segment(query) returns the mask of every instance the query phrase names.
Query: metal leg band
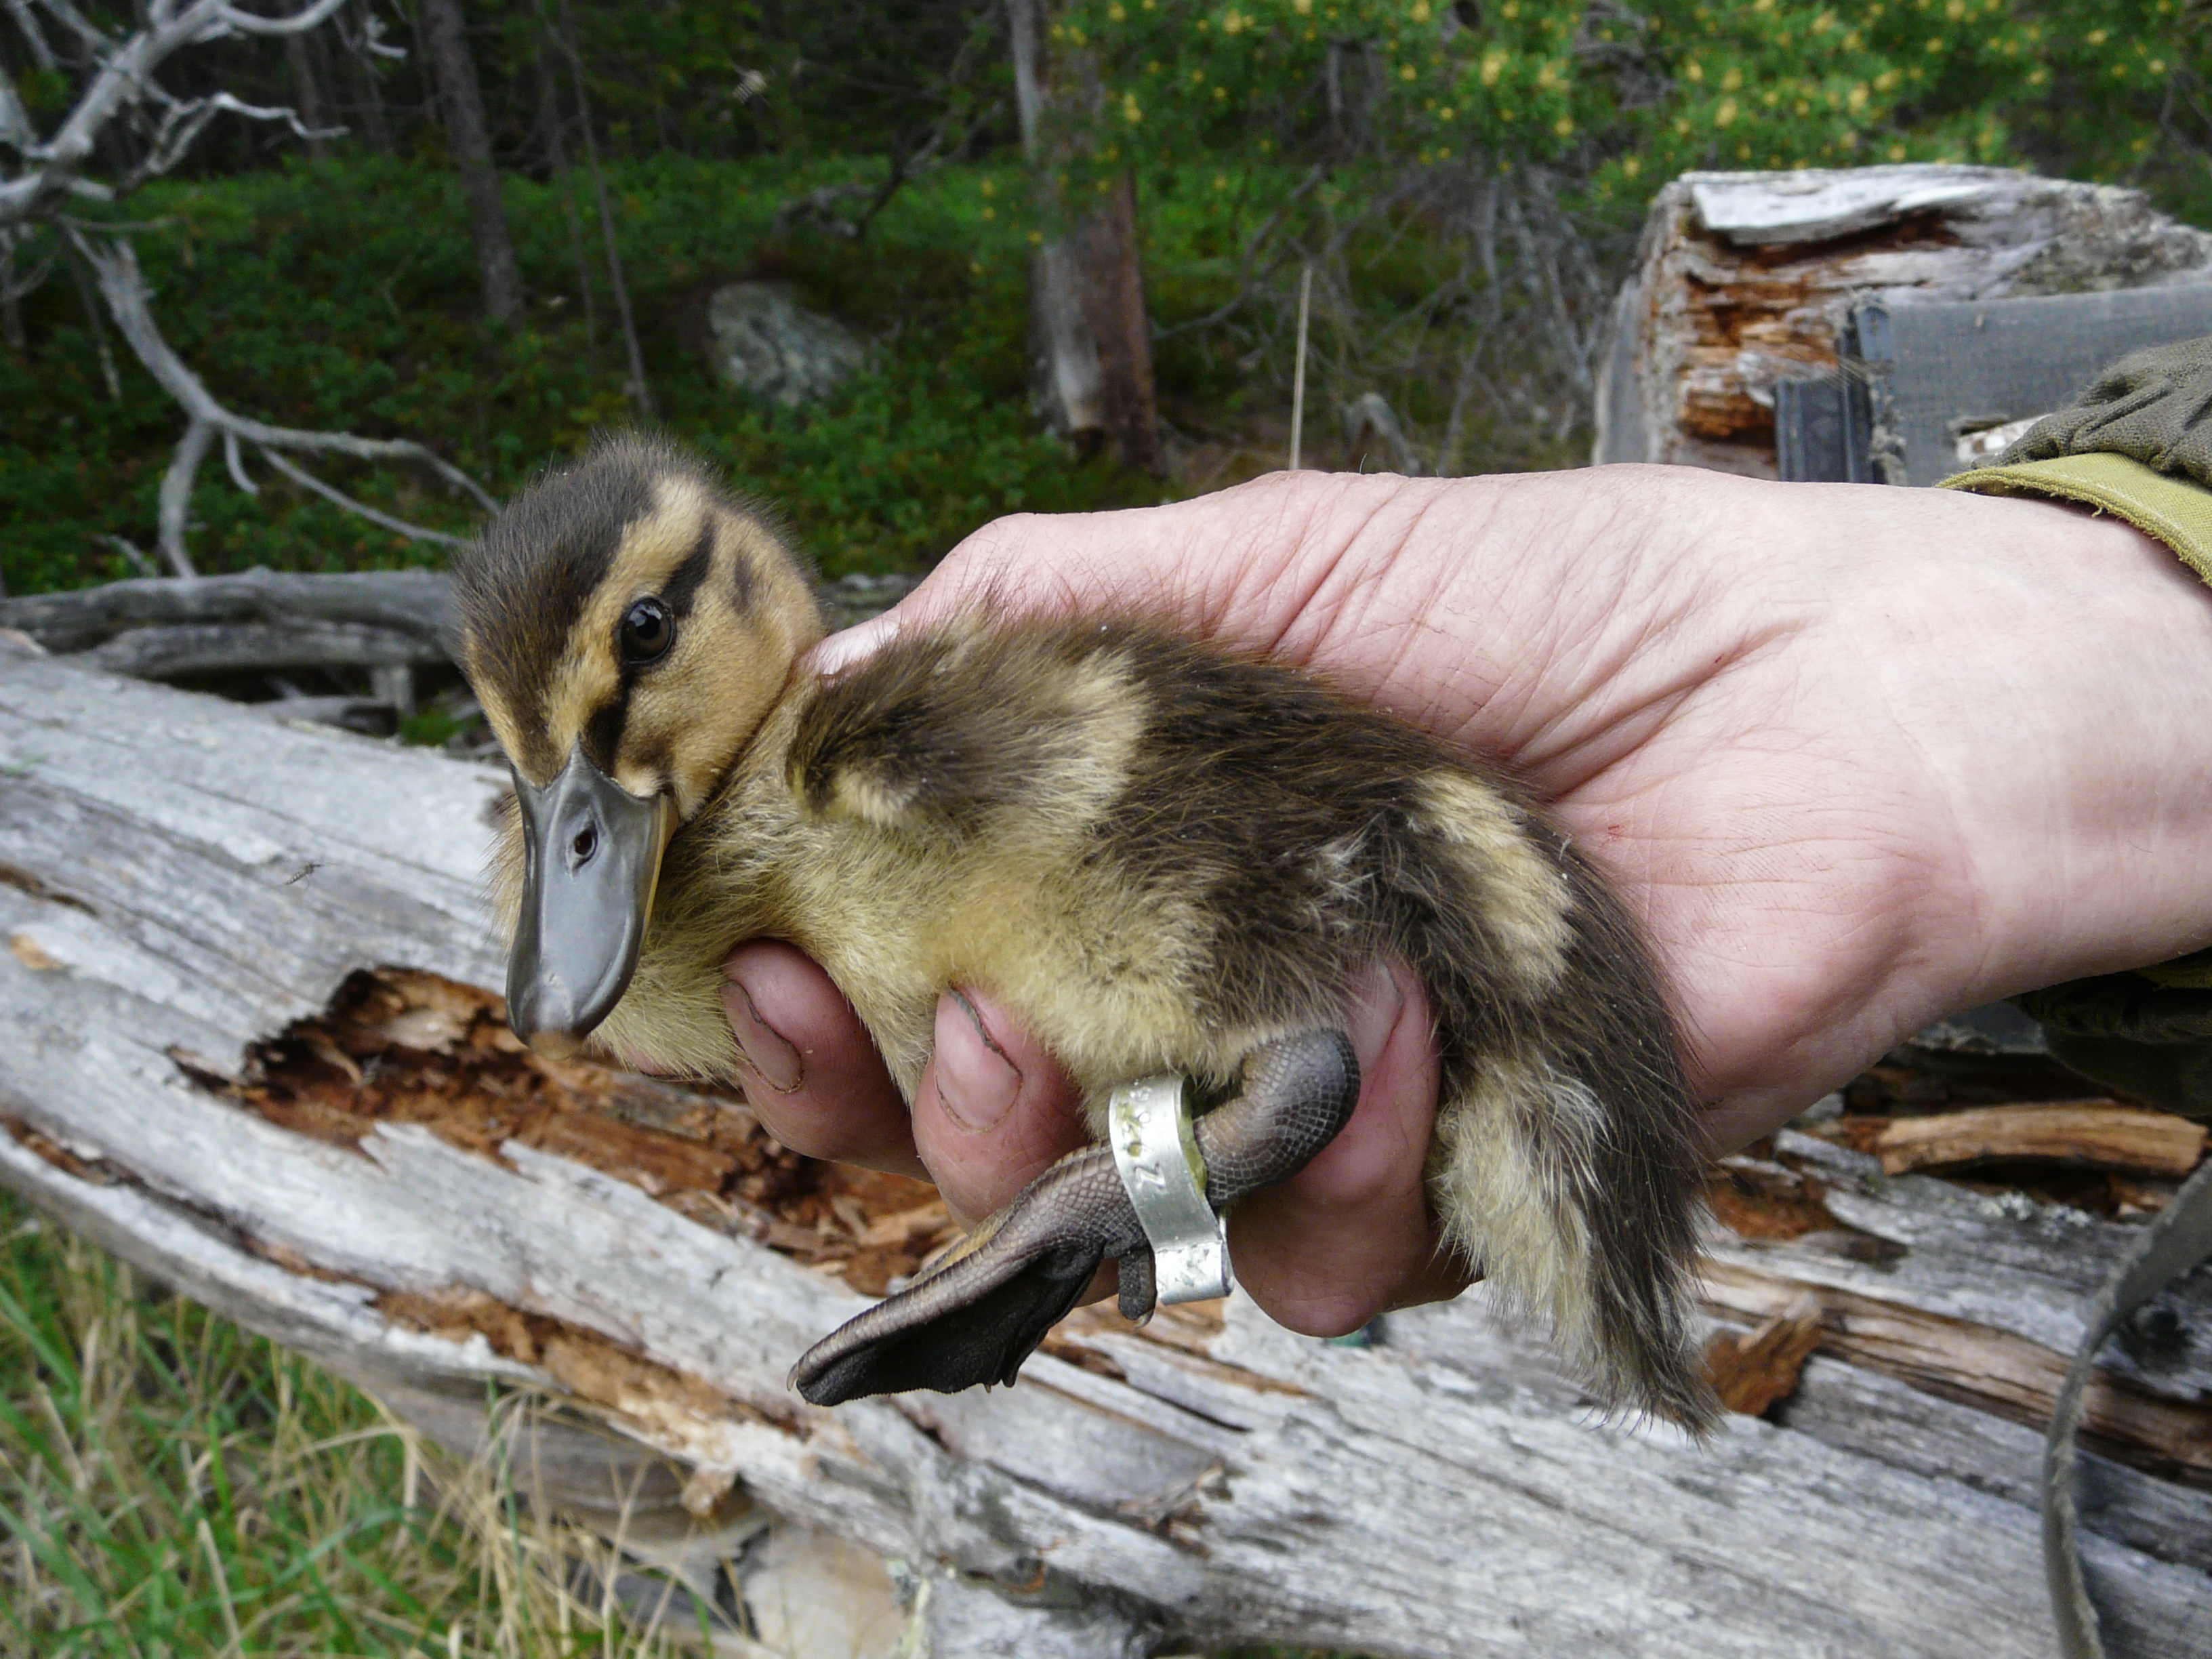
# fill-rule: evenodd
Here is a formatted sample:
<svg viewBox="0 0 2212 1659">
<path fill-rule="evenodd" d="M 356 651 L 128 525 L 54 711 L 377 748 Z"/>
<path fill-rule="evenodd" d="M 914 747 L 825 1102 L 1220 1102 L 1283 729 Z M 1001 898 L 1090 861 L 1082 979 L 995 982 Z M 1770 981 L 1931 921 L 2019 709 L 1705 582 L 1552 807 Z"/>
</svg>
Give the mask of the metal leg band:
<svg viewBox="0 0 2212 1659">
<path fill-rule="evenodd" d="M 1205 1197 L 1206 1170 L 1186 1103 L 1186 1079 L 1177 1074 L 1161 1074 L 1122 1085 L 1109 1098 L 1108 1137 L 1119 1175 L 1153 1254 L 1158 1303 L 1176 1304 L 1226 1296 L 1234 1282 L 1221 1222 Z"/>
</svg>

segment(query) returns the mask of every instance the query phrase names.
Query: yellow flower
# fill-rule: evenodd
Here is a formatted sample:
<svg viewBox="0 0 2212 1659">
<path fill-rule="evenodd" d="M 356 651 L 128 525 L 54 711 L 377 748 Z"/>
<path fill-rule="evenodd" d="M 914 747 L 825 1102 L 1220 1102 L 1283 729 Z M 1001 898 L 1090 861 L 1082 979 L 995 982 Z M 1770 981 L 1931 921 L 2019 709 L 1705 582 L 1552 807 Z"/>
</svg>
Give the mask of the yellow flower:
<svg viewBox="0 0 2212 1659">
<path fill-rule="evenodd" d="M 1401 66 L 1400 71 L 1400 77 L 1402 81 L 1410 82 L 1417 79 L 1417 70 L 1414 65 L 1410 64 Z"/>
<path fill-rule="evenodd" d="M 1692 82 L 1701 82 L 1704 78 L 1704 71 L 1701 64 L 1694 58 L 1686 63 L 1684 72 L 1685 78 Z"/>
<path fill-rule="evenodd" d="M 1298 16 L 1310 16 L 1313 5 L 1313 0 L 1292 0 L 1292 9 Z"/>
<path fill-rule="evenodd" d="M 981 191 L 985 197 L 995 196 L 997 188 L 995 182 L 987 177 L 981 181 Z"/>
<path fill-rule="evenodd" d="M 988 221 L 995 219 L 995 208 L 987 204 L 981 210 L 981 217 Z"/>
<path fill-rule="evenodd" d="M 1484 86 L 1495 86 L 1508 59 L 1505 52 L 1494 50 L 1485 55 L 1480 67 L 1480 77 Z"/>
<path fill-rule="evenodd" d="M 1715 125 L 1723 127 L 1731 125 L 1739 111 L 1734 97 L 1722 99 L 1714 113 Z"/>
<path fill-rule="evenodd" d="M 1633 179 L 1640 173 L 1641 163 L 1640 158 L 1633 154 L 1625 157 L 1622 162 L 1622 172 L 1625 177 Z"/>
<path fill-rule="evenodd" d="M 1964 0 L 1948 0 L 1944 11 L 1947 19 L 1956 21 L 1966 16 L 1966 8 Z"/>
<path fill-rule="evenodd" d="M 1108 15 L 1109 21 L 1118 23 L 1127 21 L 1126 9 L 1116 0 L 1116 3 L 1112 4 L 1109 7 Z"/>
<path fill-rule="evenodd" d="M 1449 123 L 1454 119 L 1455 112 L 1452 106 L 1447 106 L 1437 112 L 1440 121 Z"/>
<path fill-rule="evenodd" d="M 2108 37 L 2108 31 L 2103 28 L 2098 28 L 2089 32 L 2085 38 L 2088 45 L 2101 46 Z"/>
<path fill-rule="evenodd" d="M 1220 191 L 1225 191 L 1229 186 L 1229 181 L 1225 176 L 1218 174 L 1214 181 L 1214 188 Z"/>
<path fill-rule="evenodd" d="M 1431 15 L 1431 8 L 1427 0 L 1415 0 L 1410 9 L 1410 16 L 1414 23 L 1425 23 L 1429 21 Z"/>
<path fill-rule="evenodd" d="M 1554 123 L 1553 131 L 1561 138 L 1568 137 L 1573 133 L 1575 124 L 1571 117 L 1563 115 Z"/>
<path fill-rule="evenodd" d="M 1132 125 L 1139 124 L 1143 118 L 1143 112 L 1133 93 L 1125 93 L 1122 106 L 1122 112 L 1125 122 Z"/>
<path fill-rule="evenodd" d="M 1893 161 L 1900 161 L 1905 160 L 1907 154 L 1906 147 L 1901 143 L 1893 144 L 1888 153 L 1888 159 Z"/>
<path fill-rule="evenodd" d="M 1028 240 L 1034 246 L 1041 246 L 1043 240 L 1042 232 L 1033 229 L 1029 233 Z"/>
<path fill-rule="evenodd" d="M 2152 75 L 2163 75 L 2166 71 L 2166 66 L 2163 58 L 2152 58 L 2146 66 Z"/>
<path fill-rule="evenodd" d="M 1722 82 L 1723 91 L 1735 91 L 1742 86 L 1742 77 L 1740 69 L 1731 66 L 1724 74 Z"/>
</svg>

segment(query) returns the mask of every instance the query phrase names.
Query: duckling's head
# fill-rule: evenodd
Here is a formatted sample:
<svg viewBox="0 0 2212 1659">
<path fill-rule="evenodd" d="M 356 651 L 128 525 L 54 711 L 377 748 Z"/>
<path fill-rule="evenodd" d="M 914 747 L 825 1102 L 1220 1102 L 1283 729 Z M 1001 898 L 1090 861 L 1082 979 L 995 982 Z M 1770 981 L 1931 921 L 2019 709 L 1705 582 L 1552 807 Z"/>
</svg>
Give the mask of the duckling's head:
<svg viewBox="0 0 2212 1659">
<path fill-rule="evenodd" d="M 514 500 L 454 564 L 463 666 L 514 772 L 525 864 L 507 988 L 512 1024 L 536 1048 L 556 1055 L 572 1052 L 617 1002 L 635 966 L 667 838 L 706 803 L 787 685 L 796 658 L 823 635 L 820 611 L 804 568 L 775 534 L 696 460 L 653 439 L 625 435 L 600 441 L 579 464 L 546 477 Z"/>
</svg>

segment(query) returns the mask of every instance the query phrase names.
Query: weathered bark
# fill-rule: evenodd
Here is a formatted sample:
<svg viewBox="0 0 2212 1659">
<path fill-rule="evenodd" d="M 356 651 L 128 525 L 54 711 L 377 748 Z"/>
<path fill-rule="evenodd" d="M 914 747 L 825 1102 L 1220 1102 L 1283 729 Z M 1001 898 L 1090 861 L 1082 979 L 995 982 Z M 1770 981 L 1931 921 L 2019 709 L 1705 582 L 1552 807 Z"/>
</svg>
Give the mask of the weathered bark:
<svg viewBox="0 0 2212 1659">
<path fill-rule="evenodd" d="M 879 1214 L 840 1190 L 803 1218 L 743 1172 L 815 1179 L 761 1139 L 741 1106 L 525 1054 L 490 1016 L 501 968 L 477 896 L 500 771 L 264 721 L 242 708 L 0 652 L 0 1181 L 211 1305 L 316 1355 L 457 1445 L 480 1437 L 487 1378 L 550 1400 L 514 1466 L 551 1497 L 725 1520 L 748 1500 L 908 1562 L 938 1652 L 1100 1655 L 1264 1640 L 1410 1656 L 2039 1656 L 2049 1650 L 2033 1502 L 2042 1385 L 2081 1331 L 2080 1304 L 2128 1230 L 2023 1200 L 2000 1201 L 1802 1137 L 1784 1138 L 1776 1165 L 1735 1169 L 1768 1207 L 1753 1237 L 1716 1237 L 1712 1297 L 1746 1320 L 1813 1299 L 1823 1343 L 1776 1423 L 1734 1418 L 1707 1446 L 1592 1419 L 1586 1398 L 1473 1297 L 1388 1317 L 1377 1347 L 1337 1348 L 1282 1332 L 1247 1302 L 1164 1310 L 1140 1332 L 1100 1308 L 1067 1321 L 1012 1389 L 808 1408 L 782 1382 L 793 1357 L 859 1306 L 888 1249 L 912 1253 L 942 1224 L 926 1205 Z M 2122 1651 L 2160 1659 L 2212 1651 L 2212 1494 L 2159 1476 L 2212 1448 L 2212 1287 L 2199 1278 L 2166 1297 L 2159 1326 L 2109 1355 L 2097 1421 L 2117 1462 L 2091 1462 L 2091 1579 Z M 344 1027 L 325 1012 L 353 975 L 380 968 Z"/>
<path fill-rule="evenodd" d="M 422 0 L 426 40 L 444 108 L 449 146 L 460 178 L 479 269 L 486 317 L 497 323 L 513 324 L 523 311 L 523 290 L 488 133 L 476 68 L 467 43 L 460 0 Z"/>
<path fill-rule="evenodd" d="M 1596 461 L 1667 461 L 1764 477 L 1777 477 L 1774 406 L 1777 381 L 1837 368 L 1836 335 L 1851 303 L 1873 298 L 1898 305 L 2212 282 L 2212 234 L 2179 225 L 2151 210 L 2142 192 L 1985 167 L 1903 165 L 1833 171 L 1686 174 L 1661 190 L 1647 221 L 1636 266 L 1616 303 L 1613 338 L 1597 392 Z"/>
<path fill-rule="evenodd" d="M 1073 216 L 1065 231 L 1042 245 L 1032 261 L 1030 341 L 1033 398 L 1048 427 L 1082 452 L 1105 447 L 1121 465 L 1152 471 L 1161 465 L 1157 403 L 1137 243 L 1133 178 L 1125 172 L 1113 181 L 1101 206 Z M 1051 179 L 1060 139 L 1050 120 L 1054 90 L 1045 37 L 1045 0 L 1007 0 L 1020 126 L 1039 201 L 1048 214 L 1066 207 Z"/>
</svg>

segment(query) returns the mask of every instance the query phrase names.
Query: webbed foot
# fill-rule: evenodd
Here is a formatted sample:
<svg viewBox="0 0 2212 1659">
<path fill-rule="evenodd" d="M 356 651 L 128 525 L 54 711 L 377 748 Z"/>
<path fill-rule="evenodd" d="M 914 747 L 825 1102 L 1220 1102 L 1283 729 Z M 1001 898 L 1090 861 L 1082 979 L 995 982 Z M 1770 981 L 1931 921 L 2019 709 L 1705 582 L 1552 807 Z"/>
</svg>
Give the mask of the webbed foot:
<svg viewBox="0 0 2212 1659">
<path fill-rule="evenodd" d="M 795 1365 L 789 1382 L 810 1403 L 827 1406 L 867 1395 L 925 1389 L 952 1393 L 977 1383 L 1010 1383 L 1053 1325 L 1070 1311 L 1105 1259 L 1123 1261 L 1121 1310 L 1133 1320 L 1150 1316 L 1154 1300 L 1152 1252 L 1108 1148 L 1095 1146 L 1066 1155 L 927 1273 L 817 1343 Z M 1334 1030 L 1276 1040 L 1247 1055 L 1236 1096 L 1196 1121 L 1194 1133 L 1207 1170 L 1206 1198 L 1218 1210 L 1242 1194 L 1292 1176 L 1336 1136 L 1357 1103 L 1360 1073 L 1349 1040 Z"/>
</svg>

